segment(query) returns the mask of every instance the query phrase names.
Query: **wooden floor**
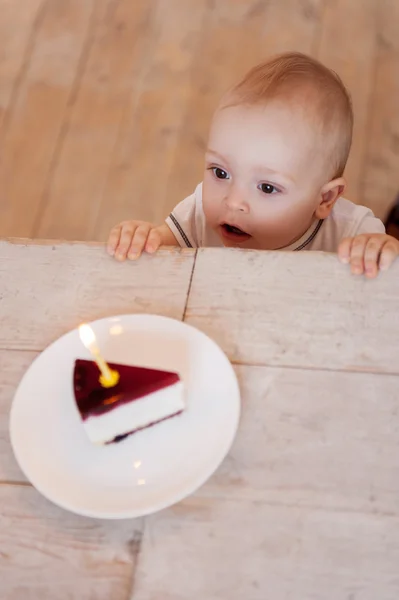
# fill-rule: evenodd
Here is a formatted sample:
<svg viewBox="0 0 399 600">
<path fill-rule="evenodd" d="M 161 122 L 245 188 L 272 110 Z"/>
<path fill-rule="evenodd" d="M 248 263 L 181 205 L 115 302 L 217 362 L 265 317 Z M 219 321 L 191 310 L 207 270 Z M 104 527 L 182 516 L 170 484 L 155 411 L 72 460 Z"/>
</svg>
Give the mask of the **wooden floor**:
<svg viewBox="0 0 399 600">
<path fill-rule="evenodd" d="M 202 163 L 210 114 L 224 89 L 252 65 L 274 52 L 294 49 L 310 53 L 340 73 L 353 95 L 356 119 L 355 141 L 347 174 L 349 181 L 348 197 L 371 207 L 380 217 L 385 215 L 399 188 L 399 0 L 0 0 L 0 235 L 91 240 L 105 240 L 110 226 L 127 217 L 160 221 L 177 202 L 192 191 L 202 175 Z"/>
</svg>

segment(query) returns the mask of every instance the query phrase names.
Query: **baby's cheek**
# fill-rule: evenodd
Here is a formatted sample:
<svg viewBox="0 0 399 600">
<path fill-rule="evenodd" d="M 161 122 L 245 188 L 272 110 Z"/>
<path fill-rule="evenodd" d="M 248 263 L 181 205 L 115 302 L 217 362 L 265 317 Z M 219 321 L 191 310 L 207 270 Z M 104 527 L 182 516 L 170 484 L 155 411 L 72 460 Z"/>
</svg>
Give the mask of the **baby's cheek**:
<svg viewBox="0 0 399 600">
<path fill-rule="evenodd" d="M 264 240 L 265 244 L 265 249 L 274 249 L 286 246 L 302 236 L 311 224 L 311 215 L 292 206 L 287 207 L 278 206 L 274 207 L 269 207 L 268 213 L 257 214 L 254 220 L 256 224 L 257 233 L 257 237 Z"/>
<path fill-rule="evenodd" d="M 289 207 L 285 207 L 277 205 L 268 205 L 267 210 L 257 211 L 253 211 L 252 218 L 257 227 L 265 231 L 276 232 L 282 232 L 295 226 L 297 216 L 293 214 Z"/>
<path fill-rule="evenodd" d="M 218 220 L 218 205 L 217 201 L 212 201 L 211 199 L 203 197 L 203 209 L 206 221 L 209 226 L 213 227 L 217 224 Z"/>
</svg>

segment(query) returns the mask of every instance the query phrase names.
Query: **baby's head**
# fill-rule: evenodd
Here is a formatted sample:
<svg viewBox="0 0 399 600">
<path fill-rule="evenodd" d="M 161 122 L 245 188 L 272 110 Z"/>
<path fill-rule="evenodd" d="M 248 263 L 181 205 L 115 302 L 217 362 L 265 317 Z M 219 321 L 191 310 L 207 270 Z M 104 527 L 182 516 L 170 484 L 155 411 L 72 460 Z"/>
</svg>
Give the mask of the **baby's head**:
<svg viewBox="0 0 399 600">
<path fill-rule="evenodd" d="M 210 131 L 203 184 L 203 205 L 208 224 L 218 232 L 225 245 L 264 249 L 277 249 L 293 243 L 303 235 L 315 219 L 325 219 L 330 213 L 337 198 L 342 194 L 345 184 L 343 174 L 351 144 L 353 116 L 350 98 L 343 84 L 337 75 L 312 58 L 298 53 L 288 53 L 273 58 L 255 67 L 234 87 L 224 97 L 215 113 Z"/>
</svg>

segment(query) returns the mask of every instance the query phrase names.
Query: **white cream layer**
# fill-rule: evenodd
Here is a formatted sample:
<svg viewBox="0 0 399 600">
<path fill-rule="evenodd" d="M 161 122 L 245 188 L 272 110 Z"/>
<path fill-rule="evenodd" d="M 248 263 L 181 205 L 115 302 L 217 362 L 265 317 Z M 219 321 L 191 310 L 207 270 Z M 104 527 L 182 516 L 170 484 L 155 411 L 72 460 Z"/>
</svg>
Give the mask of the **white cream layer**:
<svg viewBox="0 0 399 600">
<path fill-rule="evenodd" d="M 117 437 L 157 422 L 183 410 L 185 406 L 183 386 L 182 382 L 177 382 L 176 384 L 169 386 L 141 398 L 121 405 L 101 415 L 91 416 L 82 422 L 90 441 L 97 444 L 104 444 L 111 441 Z"/>
</svg>

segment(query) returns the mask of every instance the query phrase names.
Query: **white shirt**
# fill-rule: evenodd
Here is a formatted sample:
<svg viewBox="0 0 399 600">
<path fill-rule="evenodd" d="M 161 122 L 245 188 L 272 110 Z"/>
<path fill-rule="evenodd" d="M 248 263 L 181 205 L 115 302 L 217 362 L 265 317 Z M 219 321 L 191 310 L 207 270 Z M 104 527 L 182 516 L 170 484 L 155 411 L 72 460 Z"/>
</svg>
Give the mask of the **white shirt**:
<svg viewBox="0 0 399 600">
<path fill-rule="evenodd" d="M 340 241 L 347 237 L 352 237 L 364 233 L 385 233 L 385 227 L 381 220 L 375 217 L 371 210 L 363 206 L 357 205 L 345 199 L 340 197 L 335 204 L 330 215 L 326 219 L 317 221 L 305 232 L 301 238 L 294 243 L 281 249 L 287 251 L 309 250 L 314 251 L 337 252 Z M 223 243 L 218 235 L 207 225 L 202 204 L 202 183 L 200 183 L 193 194 L 186 198 L 176 206 L 165 221 L 175 236 L 181 247 L 222 247 Z"/>
</svg>

